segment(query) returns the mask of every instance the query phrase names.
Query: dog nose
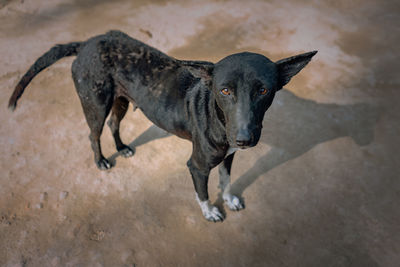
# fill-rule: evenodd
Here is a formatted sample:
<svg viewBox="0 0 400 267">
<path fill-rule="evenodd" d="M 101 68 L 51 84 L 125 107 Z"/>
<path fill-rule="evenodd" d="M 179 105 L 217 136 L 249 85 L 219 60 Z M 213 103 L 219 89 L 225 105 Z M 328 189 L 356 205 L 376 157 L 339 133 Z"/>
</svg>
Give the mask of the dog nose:
<svg viewBox="0 0 400 267">
<path fill-rule="evenodd" d="M 237 135 L 236 140 L 236 144 L 240 147 L 249 146 L 251 141 L 251 137 L 249 131 L 244 130 L 240 130 Z"/>
</svg>

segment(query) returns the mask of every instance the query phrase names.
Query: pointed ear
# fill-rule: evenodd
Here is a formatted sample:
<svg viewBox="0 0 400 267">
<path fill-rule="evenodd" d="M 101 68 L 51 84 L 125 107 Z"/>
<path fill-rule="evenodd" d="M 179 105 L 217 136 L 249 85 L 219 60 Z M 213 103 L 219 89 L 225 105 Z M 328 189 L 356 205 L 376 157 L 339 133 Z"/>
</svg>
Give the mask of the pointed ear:
<svg viewBox="0 0 400 267">
<path fill-rule="evenodd" d="M 317 52 L 318 51 L 314 51 L 302 54 L 279 60 L 279 61 L 275 62 L 278 72 L 278 90 L 279 90 L 290 81 L 293 76 L 297 74 L 300 70 L 306 66 L 311 59 Z"/>
<path fill-rule="evenodd" d="M 214 68 L 214 64 L 210 62 L 204 61 L 181 61 L 181 64 L 185 66 L 186 68 L 193 76 L 197 78 L 201 78 L 204 82 L 207 85 L 211 84 L 212 80 L 212 76 Z"/>
</svg>

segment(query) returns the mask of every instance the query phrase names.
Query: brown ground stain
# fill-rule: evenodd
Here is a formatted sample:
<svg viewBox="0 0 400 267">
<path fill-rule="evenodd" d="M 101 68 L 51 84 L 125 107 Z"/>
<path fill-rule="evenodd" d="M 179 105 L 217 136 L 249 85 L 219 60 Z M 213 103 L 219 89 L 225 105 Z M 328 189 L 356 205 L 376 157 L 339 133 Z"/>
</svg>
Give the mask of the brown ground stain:
<svg viewBox="0 0 400 267">
<path fill-rule="evenodd" d="M 206 18 L 201 22 L 203 29 L 202 31 L 197 33 L 187 40 L 187 44 L 185 46 L 179 47 L 169 51 L 171 55 L 181 59 L 187 59 L 202 60 L 206 59 L 213 62 L 216 62 L 228 55 L 244 51 L 245 50 L 262 53 L 256 47 L 241 48 L 237 48 L 237 44 L 243 41 L 243 31 L 246 30 L 239 27 L 241 21 L 247 18 L 239 17 L 234 17 L 228 14 L 218 13 Z"/>
</svg>

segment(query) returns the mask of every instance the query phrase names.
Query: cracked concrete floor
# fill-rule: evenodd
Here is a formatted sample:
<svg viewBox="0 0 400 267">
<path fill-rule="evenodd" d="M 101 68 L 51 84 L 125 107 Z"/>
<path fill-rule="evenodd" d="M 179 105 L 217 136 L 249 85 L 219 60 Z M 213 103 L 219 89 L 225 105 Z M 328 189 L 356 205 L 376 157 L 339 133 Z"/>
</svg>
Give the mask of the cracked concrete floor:
<svg viewBox="0 0 400 267">
<path fill-rule="evenodd" d="M 400 261 L 399 158 L 400 145 L 399 66 L 399 1 L 304 1 L 154 1 L 2 0 L 0 8 L 0 126 L 0 266 L 398 266 Z M 34 61 L 54 44 L 83 40 L 110 29 L 119 29 L 177 58 L 217 61 L 229 54 L 245 50 L 261 53 L 274 60 L 315 49 L 320 51 L 312 62 L 279 94 L 266 116 L 262 138 L 257 147 L 237 153 L 233 168 L 233 189 L 246 200 L 246 209 L 240 212 L 225 210 L 227 217 L 223 223 L 213 224 L 205 221 L 195 200 L 193 187 L 185 164 L 191 153 L 190 143 L 157 129 L 139 112 L 129 112 L 122 124 L 122 138 L 137 149 L 134 157 L 126 159 L 116 155 L 109 130 L 105 129 L 102 139 L 104 153 L 113 159 L 115 167 L 104 173 L 96 169 L 87 137 L 89 132 L 70 75 L 71 58 L 63 59 L 36 77 L 27 89 L 14 113 L 7 110 L 7 101 L 17 81 Z M 210 179 L 210 197 L 220 205 L 217 186 L 217 175 L 214 170 Z"/>
</svg>

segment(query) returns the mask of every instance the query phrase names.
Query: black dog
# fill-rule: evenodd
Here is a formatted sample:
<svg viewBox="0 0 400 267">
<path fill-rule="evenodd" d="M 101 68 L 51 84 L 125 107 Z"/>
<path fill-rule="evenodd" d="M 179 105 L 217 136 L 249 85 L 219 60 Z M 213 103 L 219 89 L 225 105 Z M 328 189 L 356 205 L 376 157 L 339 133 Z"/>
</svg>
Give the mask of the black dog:
<svg viewBox="0 0 400 267">
<path fill-rule="evenodd" d="M 245 207 L 238 198 L 230 193 L 230 171 L 235 150 L 255 146 L 260 138 L 264 114 L 271 104 L 275 94 L 280 89 L 312 59 L 316 51 L 303 54 L 281 60 L 275 63 L 262 55 L 248 52 L 230 55 L 215 64 L 203 61 L 185 61 L 172 58 L 153 48 L 118 31 L 111 31 L 106 34 L 94 37 L 85 42 L 77 42 L 55 46 L 36 61 L 18 83 L 9 102 L 9 108 L 15 109 L 17 101 L 30 81 L 41 71 L 63 57 L 77 55 L 72 67 L 72 75 L 90 130 L 90 140 L 97 166 L 101 169 L 110 169 L 110 164 L 102 154 L 100 144 L 100 138 L 106 117 L 112 111 L 108 124 L 114 137 L 117 150 L 127 157 L 133 155 L 133 151 L 120 140 L 119 125 L 127 110 L 129 102 L 140 109 L 156 125 L 180 137 L 192 141 L 193 145 L 192 155 L 187 164 L 191 173 L 199 204 L 206 219 L 210 221 L 223 221 L 223 216 L 217 207 L 211 205 L 208 199 L 207 183 L 210 170 L 219 164 L 220 184 L 225 202 L 231 210 L 239 210 Z"/>
</svg>

